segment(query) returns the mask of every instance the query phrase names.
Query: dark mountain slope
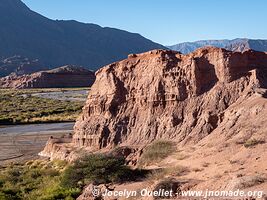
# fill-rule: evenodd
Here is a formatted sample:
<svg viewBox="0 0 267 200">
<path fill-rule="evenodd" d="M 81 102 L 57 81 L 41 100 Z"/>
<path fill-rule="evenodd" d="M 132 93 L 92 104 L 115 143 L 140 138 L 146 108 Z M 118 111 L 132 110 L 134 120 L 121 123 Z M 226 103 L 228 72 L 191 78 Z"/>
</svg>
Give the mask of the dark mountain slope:
<svg viewBox="0 0 267 200">
<path fill-rule="evenodd" d="M 3 77 L 11 74 L 16 75 L 28 74 L 34 72 L 40 71 L 48 68 L 46 67 L 40 63 L 38 59 L 28 59 L 28 58 L 17 55 L 14 56 L 10 57 L 0 60 L 0 77 Z"/>
<path fill-rule="evenodd" d="M 0 57 L 4 58 L 16 55 L 21 55 L 33 59 L 39 59 L 41 63 L 47 66 L 52 67 L 60 66 L 66 64 L 73 64 L 85 66 L 91 69 L 96 69 L 104 65 L 127 57 L 128 54 L 142 52 L 153 49 L 164 47 L 149 40 L 138 34 L 128 32 L 112 28 L 103 28 L 97 25 L 81 23 L 74 21 L 65 21 L 51 20 L 32 11 L 23 3 L 19 0 L 0 0 Z"/>
</svg>

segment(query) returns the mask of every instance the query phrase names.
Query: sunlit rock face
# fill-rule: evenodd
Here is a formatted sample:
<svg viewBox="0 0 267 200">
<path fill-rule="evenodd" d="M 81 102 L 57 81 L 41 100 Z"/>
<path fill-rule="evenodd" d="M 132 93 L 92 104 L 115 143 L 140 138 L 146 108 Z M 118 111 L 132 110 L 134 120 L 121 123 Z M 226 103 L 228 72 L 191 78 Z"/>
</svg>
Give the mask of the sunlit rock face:
<svg viewBox="0 0 267 200">
<path fill-rule="evenodd" d="M 150 51 L 142 54 L 130 55 L 125 60 L 111 64 L 97 71 L 95 83 L 92 87 L 82 114 L 76 123 L 73 143 L 79 147 L 87 147 L 95 150 L 108 147 L 113 147 L 120 144 L 141 146 L 145 145 L 157 139 L 171 139 L 178 142 L 187 143 L 195 143 L 213 132 L 223 121 L 225 111 L 233 104 L 252 95 L 256 88 L 266 87 L 267 83 L 267 57 L 266 53 L 250 51 L 241 52 L 233 52 L 218 48 L 209 47 L 199 49 L 187 56 L 174 51 L 158 50 Z"/>
</svg>

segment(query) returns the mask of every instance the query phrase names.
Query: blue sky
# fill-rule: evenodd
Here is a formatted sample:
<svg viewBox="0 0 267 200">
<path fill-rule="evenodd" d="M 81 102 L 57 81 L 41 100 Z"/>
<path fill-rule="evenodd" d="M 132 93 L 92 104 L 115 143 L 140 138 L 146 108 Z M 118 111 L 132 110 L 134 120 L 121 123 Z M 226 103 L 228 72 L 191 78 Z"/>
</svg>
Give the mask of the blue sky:
<svg viewBox="0 0 267 200">
<path fill-rule="evenodd" d="M 31 9 L 51 19 L 72 19 L 83 22 L 98 24 L 105 27 L 112 27 L 138 33 L 156 42 L 166 45 L 175 44 L 180 42 L 191 41 L 206 39 L 231 39 L 239 37 L 244 37 L 258 39 L 267 39 L 267 1 L 265 0 L 167 0 L 74 0 L 23 0 Z"/>
</svg>

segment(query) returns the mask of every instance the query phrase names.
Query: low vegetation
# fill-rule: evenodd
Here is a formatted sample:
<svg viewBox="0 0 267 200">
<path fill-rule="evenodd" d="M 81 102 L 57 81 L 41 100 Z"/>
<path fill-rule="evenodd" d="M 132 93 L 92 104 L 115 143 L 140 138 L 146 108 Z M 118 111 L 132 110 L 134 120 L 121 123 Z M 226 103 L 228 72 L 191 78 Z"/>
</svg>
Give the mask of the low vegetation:
<svg viewBox="0 0 267 200">
<path fill-rule="evenodd" d="M 129 168 L 129 167 L 125 165 L 125 161 L 123 158 L 104 155 L 98 154 L 91 154 L 93 155 L 86 156 L 78 160 L 72 165 L 66 169 L 62 178 L 62 186 L 69 188 L 73 188 L 93 182 L 97 184 L 112 183 L 121 183 L 121 182 L 134 180 L 145 175 L 145 172 L 141 170 L 133 170 Z"/>
<path fill-rule="evenodd" d="M 35 89 L 33 90 L 0 90 L 0 124 L 4 125 L 9 124 L 37 123 L 48 122 L 52 122 L 75 121 L 80 112 L 83 106 L 83 102 L 75 102 L 63 101 L 52 99 L 48 99 L 32 96 L 31 94 L 39 91 Z M 50 90 L 40 89 L 39 92 L 46 92 Z M 57 89 L 50 89 L 53 91 Z"/>
<path fill-rule="evenodd" d="M 249 148 L 255 146 L 259 144 L 261 144 L 265 143 L 265 141 L 260 139 L 251 139 L 247 140 L 244 144 L 244 147 Z"/>
<path fill-rule="evenodd" d="M 163 141 L 159 140 L 161 141 L 156 141 L 154 142 L 145 149 L 144 152 L 141 157 L 139 163 L 140 166 L 147 165 L 158 162 L 163 159 L 167 157 L 172 154 L 175 150 L 175 146 L 173 142 L 169 141 Z"/>
<path fill-rule="evenodd" d="M 41 200 L 76 199 L 81 193 L 84 186 L 90 183 L 100 184 L 105 183 L 121 183 L 125 181 L 133 181 L 139 178 L 144 178 L 147 172 L 140 170 L 134 170 L 125 165 L 125 160 L 122 158 L 99 154 L 92 154 L 79 159 L 72 164 L 68 164 L 63 161 L 30 161 L 25 164 L 13 164 L 2 168 L 0 172 L 0 200 L 29 200 L 36 199 Z"/>
<path fill-rule="evenodd" d="M 173 198 L 173 194 L 175 196 L 181 192 L 180 185 L 180 183 L 174 179 L 172 179 L 168 178 L 161 181 L 155 186 L 154 191 L 158 191 L 160 195 L 156 196 L 155 199 L 169 199 Z M 165 193 L 167 194 L 160 193 L 160 191 L 171 191 L 173 192 L 172 195 L 169 193 Z"/>
<path fill-rule="evenodd" d="M 239 181 L 237 183 L 235 187 L 240 189 L 244 189 L 252 187 L 263 183 L 267 180 L 265 175 L 259 174 L 252 176 L 245 176 L 239 177 Z"/>
<path fill-rule="evenodd" d="M 34 199 L 43 200 L 69 199 L 70 200 L 75 199 L 79 196 L 81 192 L 81 188 L 67 188 L 62 186 L 61 181 L 61 172 L 66 164 L 62 162 L 46 162 L 32 161 L 34 162 L 29 162 L 23 165 L 10 165 L 1 170 L 0 175 L 0 200 L 30 200 Z"/>
<path fill-rule="evenodd" d="M 185 175 L 190 172 L 190 169 L 189 168 L 185 166 L 178 165 L 170 168 L 168 168 L 166 169 L 167 173 L 173 176 L 181 176 Z"/>
<path fill-rule="evenodd" d="M 177 176 L 177 177 L 185 175 L 189 173 L 190 171 L 189 167 L 178 165 L 177 166 L 166 168 L 162 168 L 154 170 L 153 170 L 147 175 L 148 181 L 161 180 L 165 178 L 170 176 L 174 177 Z"/>
</svg>

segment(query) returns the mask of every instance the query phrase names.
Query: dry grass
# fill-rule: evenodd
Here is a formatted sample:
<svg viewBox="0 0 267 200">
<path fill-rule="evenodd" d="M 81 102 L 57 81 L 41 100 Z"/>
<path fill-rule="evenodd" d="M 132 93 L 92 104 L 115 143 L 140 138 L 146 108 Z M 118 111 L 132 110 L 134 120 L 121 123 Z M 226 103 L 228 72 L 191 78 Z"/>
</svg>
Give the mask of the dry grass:
<svg viewBox="0 0 267 200">
<path fill-rule="evenodd" d="M 154 142 L 145 149 L 143 154 L 140 159 L 138 164 L 141 166 L 149 165 L 150 164 L 154 164 L 158 162 L 172 154 L 175 150 L 175 146 L 173 142 L 160 140 L 161 141 L 156 141 Z"/>
<path fill-rule="evenodd" d="M 263 175 L 256 175 L 254 176 L 244 176 L 240 177 L 235 180 L 233 180 L 235 190 L 236 189 L 244 189 L 249 188 L 263 183 L 267 180 L 266 179 Z"/>
<path fill-rule="evenodd" d="M 177 154 L 176 159 L 179 160 L 183 160 L 189 157 L 188 155 L 182 154 L 178 153 L 180 154 Z"/>
<path fill-rule="evenodd" d="M 204 162 L 202 165 L 202 167 L 207 167 L 211 164 L 210 163 Z"/>
<path fill-rule="evenodd" d="M 148 176 L 148 181 L 162 180 L 163 179 L 167 177 L 181 176 L 185 175 L 190 172 L 190 170 L 189 168 L 185 166 L 178 165 L 173 167 L 168 168 L 164 168 L 153 170 Z"/>
<path fill-rule="evenodd" d="M 185 175 L 190 172 L 190 169 L 189 168 L 185 166 L 178 165 L 170 168 L 168 168 L 166 169 L 166 173 L 173 176 L 181 176 Z"/>
<path fill-rule="evenodd" d="M 251 139 L 247 140 L 244 144 L 244 147 L 249 148 L 256 146 L 256 145 L 265 143 L 265 141 L 261 139 Z"/>
<path fill-rule="evenodd" d="M 0 90 L 0 124 L 4 125 L 9 124 L 37 123 L 48 122 L 56 122 L 75 121 L 75 120 L 81 111 L 83 104 L 82 102 L 75 102 L 63 101 L 52 99 L 48 99 L 37 97 L 30 95 L 31 93 L 39 91 L 36 89 L 32 90 Z M 44 90 L 39 90 L 40 93 Z"/>
<path fill-rule="evenodd" d="M 158 169 L 154 170 L 148 175 L 147 180 L 150 182 L 152 182 L 156 180 L 161 180 L 165 178 L 167 174 L 165 170 L 166 169 Z"/>
<path fill-rule="evenodd" d="M 204 170 L 200 168 L 193 168 L 192 171 L 196 172 L 200 172 Z"/>
</svg>

